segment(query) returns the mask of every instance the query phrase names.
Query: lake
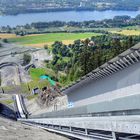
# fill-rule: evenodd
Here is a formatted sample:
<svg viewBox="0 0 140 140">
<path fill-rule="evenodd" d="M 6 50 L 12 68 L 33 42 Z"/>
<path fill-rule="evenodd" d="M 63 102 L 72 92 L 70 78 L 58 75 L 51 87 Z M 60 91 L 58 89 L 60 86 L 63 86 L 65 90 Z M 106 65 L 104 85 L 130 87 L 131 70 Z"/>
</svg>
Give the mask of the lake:
<svg viewBox="0 0 140 140">
<path fill-rule="evenodd" d="M 97 20 L 110 19 L 114 17 L 115 16 L 119 15 L 119 16 L 123 15 L 127 15 L 133 17 L 134 17 L 139 14 L 140 14 L 140 11 L 116 11 L 108 10 L 106 11 L 72 11 L 54 12 L 40 13 L 36 13 L 22 14 L 16 15 L 0 16 L 0 26 L 4 26 L 9 25 L 12 27 L 16 26 L 17 25 L 24 25 L 28 23 L 29 24 L 33 22 L 37 22 L 42 21 L 42 22 L 55 21 L 57 20 L 62 21 L 80 21 Z"/>
</svg>

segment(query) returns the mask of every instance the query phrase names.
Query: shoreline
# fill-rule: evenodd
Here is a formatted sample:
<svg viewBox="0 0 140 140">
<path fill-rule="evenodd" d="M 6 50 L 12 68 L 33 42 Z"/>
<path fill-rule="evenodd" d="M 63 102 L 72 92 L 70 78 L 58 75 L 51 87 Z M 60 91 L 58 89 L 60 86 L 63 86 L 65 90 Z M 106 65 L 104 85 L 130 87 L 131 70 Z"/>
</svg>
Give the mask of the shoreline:
<svg viewBox="0 0 140 140">
<path fill-rule="evenodd" d="M 22 12 L 18 12 L 20 13 L 13 14 L 9 12 L 8 14 L 3 14 L 5 13 L 0 12 L 0 16 L 2 17 L 7 16 L 16 16 L 24 14 L 31 14 L 44 13 L 48 13 L 63 12 L 79 12 L 94 11 L 100 12 L 111 11 L 125 11 L 132 12 L 136 12 L 140 11 L 140 9 L 135 10 L 129 9 L 95 9 L 91 8 L 81 9 L 75 9 L 71 8 L 73 9 L 48 9 L 42 10 L 44 9 L 39 10 L 35 10 L 37 9 L 31 11 L 27 11 L 29 10 Z"/>
<path fill-rule="evenodd" d="M 106 19 L 112 19 L 116 16 L 127 16 L 131 18 L 136 18 L 136 16 L 140 15 L 140 10 L 138 11 L 124 11 L 118 10 L 120 11 L 111 10 L 99 11 L 96 10 L 92 11 L 83 11 L 79 12 L 75 11 L 70 11 L 60 12 L 62 11 L 56 12 L 49 12 L 35 13 L 31 13 L 21 14 L 14 16 L 7 16 L 9 15 L 0 16 L 0 20 L 3 21 L 0 23 L 0 27 L 5 27 L 9 25 L 12 29 L 13 28 L 17 26 L 24 26 L 27 24 L 31 25 L 33 23 L 42 23 L 58 22 L 66 23 L 71 22 L 79 22 L 79 23 L 87 21 L 102 21 Z M 48 32 L 50 32 L 49 29 Z M 64 31 L 62 30 L 61 30 L 62 32 Z M 55 32 L 55 29 L 54 30 Z"/>
</svg>

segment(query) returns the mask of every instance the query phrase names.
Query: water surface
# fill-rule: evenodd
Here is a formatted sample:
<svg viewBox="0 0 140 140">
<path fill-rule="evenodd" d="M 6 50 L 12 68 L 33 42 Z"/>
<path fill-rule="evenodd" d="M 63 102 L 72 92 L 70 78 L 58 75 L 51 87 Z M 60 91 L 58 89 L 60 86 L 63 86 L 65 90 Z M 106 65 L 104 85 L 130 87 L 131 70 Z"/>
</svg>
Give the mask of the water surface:
<svg viewBox="0 0 140 140">
<path fill-rule="evenodd" d="M 112 18 L 115 16 L 120 15 L 127 15 L 133 17 L 134 17 L 139 14 L 140 14 L 140 11 L 116 11 L 108 10 L 106 11 L 70 11 L 56 12 L 38 13 L 21 14 L 14 16 L 15 15 L 4 16 L 0 16 L 0 26 L 4 26 L 9 25 L 13 27 L 17 25 L 24 25 L 28 23 L 29 24 L 33 22 L 46 21 L 44 22 L 53 21 L 57 21 L 55 20 L 64 21 L 81 21 L 96 20 L 100 20 Z"/>
</svg>

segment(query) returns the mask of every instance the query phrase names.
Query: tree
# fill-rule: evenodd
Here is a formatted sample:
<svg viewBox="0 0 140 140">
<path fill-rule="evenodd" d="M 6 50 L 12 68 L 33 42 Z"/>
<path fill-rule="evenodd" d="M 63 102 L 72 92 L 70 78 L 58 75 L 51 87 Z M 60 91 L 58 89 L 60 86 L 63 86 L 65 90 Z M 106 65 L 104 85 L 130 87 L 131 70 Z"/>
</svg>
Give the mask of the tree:
<svg viewBox="0 0 140 140">
<path fill-rule="evenodd" d="M 3 40 L 4 43 L 8 43 L 8 41 L 6 38 L 4 39 Z"/>
<path fill-rule="evenodd" d="M 61 79 L 65 84 L 70 84 L 71 82 L 76 80 L 82 76 L 85 75 L 103 64 L 107 62 L 114 57 L 118 55 L 140 41 L 140 37 L 138 36 L 128 36 L 116 35 L 108 34 L 110 35 L 95 36 L 90 39 L 87 39 L 83 41 L 79 40 L 75 41 L 73 44 L 69 45 L 65 45 L 61 42 L 55 42 L 52 49 L 53 57 L 54 57 L 52 61 L 50 62 L 50 66 L 53 70 L 57 72 L 62 71 L 66 73 L 66 76 Z M 91 42 L 94 42 L 94 45 L 90 45 Z"/>
<path fill-rule="evenodd" d="M 132 36 L 131 35 L 128 39 L 128 48 L 132 47 L 134 45 Z"/>
<path fill-rule="evenodd" d="M 46 45 L 48 44 L 44 45 L 44 49 L 48 50 L 48 45 Z"/>
<path fill-rule="evenodd" d="M 29 54 L 24 54 L 23 57 L 23 64 L 24 66 L 30 63 L 31 59 L 31 55 Z"/>
</svg>

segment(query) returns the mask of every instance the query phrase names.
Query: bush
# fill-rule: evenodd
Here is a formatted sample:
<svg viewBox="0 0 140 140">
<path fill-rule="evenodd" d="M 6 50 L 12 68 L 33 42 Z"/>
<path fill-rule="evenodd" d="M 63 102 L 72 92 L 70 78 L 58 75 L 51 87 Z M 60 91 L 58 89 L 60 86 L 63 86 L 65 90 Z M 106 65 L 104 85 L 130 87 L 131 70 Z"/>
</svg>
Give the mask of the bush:
<svg viewBox="0 0 140 140">
<path fill-rule="evenodd" d="M 23 66 L 24 66 L 29 64 L 31 60 L 31 55 L 29 54 L 24 54 L 23 59 Z"/>
<path fill-rule="evenodd" d="M 4 39 L 3 40 L 4 43 L 8 43 L 8 41 L 6 38 Z"/>
<path fill-rule="evenodd" d="M 48 45 L 44 45 L 44 49 L 48 50 Z"/>
</svg>

